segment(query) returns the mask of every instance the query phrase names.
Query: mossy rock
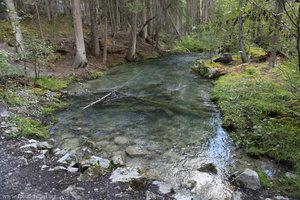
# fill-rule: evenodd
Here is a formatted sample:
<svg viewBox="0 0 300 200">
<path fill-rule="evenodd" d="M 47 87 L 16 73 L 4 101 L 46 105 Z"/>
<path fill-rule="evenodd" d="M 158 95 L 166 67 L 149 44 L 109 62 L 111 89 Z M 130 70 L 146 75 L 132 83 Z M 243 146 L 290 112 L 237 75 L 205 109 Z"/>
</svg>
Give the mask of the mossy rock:
<svg viewBox="0 0 300 200">
<path fill-rule="evenodd" d="M 218 78 L 220 75 L 218 71 L 213 67 L 217 65 L 211 64 L 207 64 L 207 62 L 201 61 L 199 62 L 192 66 L 192 70 L 197 73 L 206 78 L 215 79 L 213 78 Z"/>
</svg>

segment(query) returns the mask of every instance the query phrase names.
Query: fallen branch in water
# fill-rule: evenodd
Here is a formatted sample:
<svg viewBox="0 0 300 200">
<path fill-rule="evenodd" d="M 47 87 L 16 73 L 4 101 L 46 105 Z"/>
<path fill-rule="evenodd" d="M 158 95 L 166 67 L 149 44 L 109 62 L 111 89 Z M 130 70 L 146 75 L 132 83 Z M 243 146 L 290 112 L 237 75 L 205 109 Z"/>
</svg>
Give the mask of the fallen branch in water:
<svg viewBox="0 0 300 200">
<path fill-rule="evenodd" d="M 113 91 L 111 92 L 99 99 L 91 103 L 83 108 L 81 109 L 84 110 L 102 101 L 114 93 L 116 91 Z"/>
</svg>

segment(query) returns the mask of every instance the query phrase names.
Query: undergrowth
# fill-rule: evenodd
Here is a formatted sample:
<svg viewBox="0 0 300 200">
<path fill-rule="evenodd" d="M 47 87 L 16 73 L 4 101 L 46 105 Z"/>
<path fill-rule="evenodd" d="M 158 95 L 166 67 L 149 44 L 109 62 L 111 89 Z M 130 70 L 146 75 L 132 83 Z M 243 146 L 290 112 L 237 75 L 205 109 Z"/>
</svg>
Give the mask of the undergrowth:
<svg viewBox="0 0 300 200">
<path fill-rule="evenodd" d="M 231 136 L 237 145 L 244 147 L 249 155 L 256 156 L 268 156 L 273 158 L 277 161 L 293 165 L 295 174 L 300 175 L 300 94 L 300 76 L 294 69 L 294 64 L 287 63 L 276 69 L 271 69 L 262 64 L 258 67 L 247 67 L 243 69 L 241 73 L 234 73 L 228 74 L 220 78 L 216 83 L 211 98 L 216 101 L 221 110 L 223 117 L 223 126 L 230 130 Z M 299 188 L 300 180 L 294 180 L 293 186 Z M 299 192 L 293 194 L 300 198 Z"/>
<path fill-rule="evenodd" d="M 19 131 L 13 135 L 10 135 L 10 137 L 20 137 L 20 136 L 37 138 L 40 139 L 45 139 L 49 138 L 48 132 L 45 126 L 43 125 L 38 121 L 30 118 L 26 118 L 17 116 L 14 116 L 12 120 L 17 126 Z"/>
</svg>

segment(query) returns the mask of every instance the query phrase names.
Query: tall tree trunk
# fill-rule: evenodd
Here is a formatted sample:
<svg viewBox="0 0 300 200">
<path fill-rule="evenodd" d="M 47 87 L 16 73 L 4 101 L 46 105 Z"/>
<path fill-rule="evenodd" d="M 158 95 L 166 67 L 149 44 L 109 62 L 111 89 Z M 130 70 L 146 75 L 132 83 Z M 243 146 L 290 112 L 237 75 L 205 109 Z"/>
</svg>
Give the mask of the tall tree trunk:
<svg viewBox="0 0 300 200">
<path fill-rule="evenodd" d="M 39 13 L 38 2 L 34 2 L 36 3 L 34 4 L 37 16 L 38 21 L 38 25 L 41 39 L 43 40 L 41 41 L 44 41 L 44 37 L 41 23 L 40 14 Z"/>
<path fill-rule="evenodd" d="M 94 0 L 89 0 L 90 6 L 89 4 L 90 9 L 91 29 L 91 42 L 92 52 L 94 56 L 99 57 L 100 55 L 99 37 L 98 24 L 97 7 L 97 2 Z"/>
<path fill-rule="evenodd" d="M 136 39 L 137 21 L 137 0 L 132 0 L 132 7 L 133 9 L 131 11 L 131 26 L 130 33 L 129 46 L 128 51 L 126 56 L 126 60 L 129 61 L 134 61 L 136 54 Z"/>
<path fill-rule="evenodd" d="M 248 62 L 248 58 L 246 54 L 244 42 L 243 24 L 244 19 L 243 18 L 243 14 L 244 0 L 240 0 L 239 3 L 239 15 L 238 19 L 239 27 L 239 38 L 240 50 L 241 58 L 243 63 L 247 63 Z"/>
<path fill-rule="evenodd" d="M 145 23 L 147 19 L 147 13 L 146 0 L 142 0 L 142 9 L 141 13 L 142 17 L 141 22 L 141 26 L 143 26 Z M 142 31 L 142 38 L 145 39 L 148 37 L 148 25 L 144 26 L 146 27 L 142 27 L 143 28 Z"/>
<path fill-rule="evenodd" d="M 77 68 L 80 67 L 84 67 L 87 63 L 86 52 L 84 42 L 84 37 L 83 33 L 82 24 L 81 13 L 80 0 L 73 0 L 73 20 L 75 33 L 76 47 L 76 54 L 75 59 L 73 65 L 73 67 Z"/>
<path fill-rule="evenodd" d="M 50 22 L 52 18 L 51 7 L 51 0 L 45 0 L 47 16 L 48 21 Z"/>
<path fill-rule="evenodd" d="M 298 71 L 300 74 L 300 1 L 298 0 L 299 5 L 298 10 L 297 26 L 297 45 L 296 45 L 298 56 Z"/>
<path fill-rule="evenodd" d="M 13 0 L 5 0 L 6 5 L 8 10 L 8 14 L 11 22 L 16 41 L 16 49 L 18 53 L 23 53 L 25 50 L 24 41 L 23 43 L 23 38 L 19 23 L 19 19 L 16 12 Z"/>
<path fill-rule="evenodd" d="M 107 35 L 108 29 L 107 31 L 108 27 L 108 16 L 107 11 L 108 13 L 107 8 L 107 0 L 104 0 L 104 7 L 103 5 L 104 9 L 104 43 L 103 58 L 103 64 L 106 64 L 107 62 Z"/>
<path fill-rule="evenodd" d="M 284 8 L 284 0 L 276 0 L 275 7 L 276 7 L 275 18 L 275 22 L 273 32 L 272 41 L 271 52 L 271 56 L 269 60 L 269 66 L 271 67 L 275 67 L 276 63 L 276 57 L 278 42 L 279 41 L 280 29 L 282 17 L 283 12 Z"/>
<path fill-rule="evenodd" d="M 148 14 L 149 18 L 152 18 L 153 16 L 153 0 L 148 0 L 147 3 L 148 1 L 148 6 L 147 4 L 148 10 Z M 148 34 L 150 37 L 153 36 L 153 21 L 151 20 L 148 24 Z"/>
</svg>

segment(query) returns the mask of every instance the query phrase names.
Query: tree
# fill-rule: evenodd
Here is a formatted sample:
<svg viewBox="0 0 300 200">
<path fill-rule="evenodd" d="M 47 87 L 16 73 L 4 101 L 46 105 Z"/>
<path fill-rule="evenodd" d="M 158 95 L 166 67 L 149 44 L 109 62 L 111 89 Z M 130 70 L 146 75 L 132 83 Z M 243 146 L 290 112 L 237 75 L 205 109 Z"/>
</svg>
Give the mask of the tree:
<svg viewBox="0 0 300 200">
<path fill-rule="evenodd" d="M 275 13 L 274 15 L 275 21 L 273 32 L 271 48 L 271 55 L 269 61 L 269 66 L 274 67 L 275 67 L 276 61 L 277 45 L 278 47 L 279 36 L 281 24 L 282 16 L 284 8 L 284 0 L 276 0 L 275 7 L 276 12 Z"/>
<path fill-rule="evenodd" d="M 244 19 L 243 14 L 244 0 L 240 0 L 239 3 L 239 15 L 238 19 L 239 29 L 239 40 L 240 50 L 241 58 L 243 63 L 247 63 L 248 62 L 248 58 L 246 54 L 244 42 L 243 24 Z"/>
<path fill-rule="evenodd" d="M 100 49 L 98 36 L 99 36 L 98 26 L 97 5 L 97 4 L 95 0 L 89 0 L 90 13 L 91 25 L 91 40 L 92 52 L 94 56 L 99 57 L 100 55 Z"/>
<path fill-rule="evenodd" d="M 105 22 L 104 31 L 104 43 L 103 58 L 103 64 L 106 64 L 107 60 L 107 30 L 108 22 L 106 21 L 108 21 L 107 17 L 108 19 L 107 8 L 107 0 L 104 0 L 104 24 Z"/>
<path fill-rule="evenodd" d="M 82 26 L 81 11 L 80 4 L 80 0 L 73 0 L 73 20 L 75 33 L 76 49 L 76 54 L 75 59 L 73 65 L 74 68 L 84 67 L 87 63 L 86 52 L 84 43 L 84 39 Z"/>
<path fill-rule="evenodd" d="M 131 61 L 135 60 L 136 52 L 136 39 L 137 21 L 137 0 L 131 0 L 132 5 L 131 12 L 131 18 L 130 22 L 131 26 L 129 38 L 129 44 L 127 53 L 126 58 L 127 61 Z"/>
<path fill-rule="evenodd" d="M 298 14 L 296 10 L 297 9 L 294 9 L 292 5 L 290 5 L 288 1 L 286 3 L 291 7 L 289 8 L 293 9 L 291 13 L 289 12 L 284 3 L 283 6 L 284 10 L 289 19 L 292 23 L 292 24 L 296 29 L 296 46 L 297 54 L 298 64 L 297 69 L 299 73 L 300 71 L 300 0 L 296 0 L 295 2 L 299 3 L 298 8 Z"/>
<path fill-rule="evenodd" d="M 18 53 L 23 53 L 25 50 L 25 48 L 22 34 L 19 23 L 19 18 L 15 9 L 14 3 L 13 0 L 5 0 L 6 5 L 8 10 L 8 14 L 11 22 L 16 41 L 16 49 Z"/>
</svg>

